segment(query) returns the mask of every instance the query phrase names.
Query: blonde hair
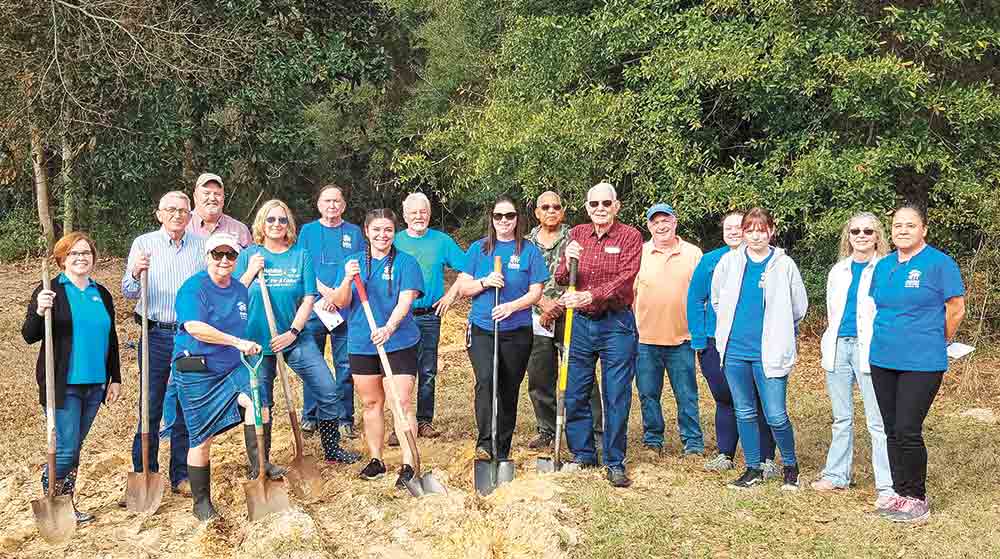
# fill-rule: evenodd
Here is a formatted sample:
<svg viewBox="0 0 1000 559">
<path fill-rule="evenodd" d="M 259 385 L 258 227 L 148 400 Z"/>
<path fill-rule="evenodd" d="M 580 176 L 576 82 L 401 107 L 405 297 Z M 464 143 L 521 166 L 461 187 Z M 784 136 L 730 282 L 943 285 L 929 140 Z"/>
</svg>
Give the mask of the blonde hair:
<svg viewBox="0 0 1000 559">
<path fill-rule="evenodd" d="M 289 207 L 281 200 L 273 199 L 264 203 L 258 211 L 255 216 L 252 227 L 253 238 L 255 243 L 261 245 L 264 241 L 264 228 L 266 217 L 271 210 L 277 207 L 285 211 L 288 221 L 285 237 L 286 243 L 290 246 L 294 245 L 297 240 L 297 229 L 295 219 L 293 214 Z"/>
<path fill-rule="evenodd" d="M 875 234 L 876 239 L 875 244 L 875 256 L 880 257 L 885 256 L 889 251 L 889 245 L 881 222 L 875 214 L 866 211 L 854 214 L 844 225 L 842 229 L 838 253 L 840 259 L 846 258 L 852 254 L 853 250 L 849 240 L 851 224 L 856 220 L 867 219 L 871 221 Z"/>
</svg>

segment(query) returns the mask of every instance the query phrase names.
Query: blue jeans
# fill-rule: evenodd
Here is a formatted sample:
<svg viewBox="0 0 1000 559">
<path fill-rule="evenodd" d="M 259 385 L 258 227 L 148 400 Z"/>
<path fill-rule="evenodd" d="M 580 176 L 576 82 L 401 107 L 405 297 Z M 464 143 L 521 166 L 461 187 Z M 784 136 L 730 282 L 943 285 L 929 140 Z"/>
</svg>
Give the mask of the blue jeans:
<svg viewBox="0 0 1000 559">
<path fill-rule="evenodd" d="M 336 408 L 336 419 L 342 423 L 353 424 L 354 420 L 354 393 L 352 377 L 350 373 L 348 348 L 347 327 L 346 322 L 340 325 L 332 331 L 328 331 L 321 321 L 316 317 L 312 315 L 305 328 L 303 334 L 311 338 L 322 356 L 325 350 L 327 338 L 329 337 L 331 346 L 331 353 L 334 365 Z M 317 421 L 319 417 L 317 411 L 317 399 L 309 387 L 303 385 L 303 400 L 302 421 Z"/>
<path fill-rule="evenodd" d="M 685 452 L 704 453 L 704 443 L 699 421 L 698 394 L 695 373 L 695 353 L 688 340 L 679 345 L 669 346 L 639 343 L 635 380 L 640 399 L 643 427 L 643 444 L 662 447 L 664 442 L 664 422 L 661 403 L 665 368 L 677 406 L 677 418 L 679 433 Z"/>
<path fill-rule="evenodd" d="M 593 418 L 590 401 L 595 379 L 596 360 L 601 359 L 601 381 L 605 428 L 602 448 L 606 467 L 623 470 L 627 447 L 627 432 L 638 340 L 634 314 L 629 310 L 611 311 L 596 319 L 580 313 L 575 316 L 572 329 L 567 388 L 565 397 L 566 415 L 566 436 L 569 449 L 580 463 L 597 464 L 594 439 Z"/>
<path fill-rule="evenodd" d="M 169 439 L 173 423 L 175 419 L 175 403 L 177 399 L 176 385 L 171 378 L 168 382 L 164 398 L 164 407 L 160 425 L 159 426 L 159 437 L 162 439 Z M 154 427 L 151 425 L 149 430 L 153 431 Z"/>
<path fill-rule="evenodd" d="M 338 396 L 334 378 L 323 355 L 312 340 L 306 336 L 296 342 L 290 349 L 286 349 L 283 354 L 287 366 L 300 377 L 305 388 L 314 395 L 316 407 L 316 417 L 319 421 L 338 420 Z M 264 355 L 259 371 L 262 406 L 272 407 L 274 403 L 274 384 L 276 376 L 276 355 Z"/>
<path fill-rule="evenodd" d="M 717 446 L 719 452 L 731 458 L 735 457 L 739 437 L 736 416 L 731 392 L 721 365 L 720 358 L 714 338 L 708 338 L 706 348 L 699 353 L 701 369 L 709 387 L 716 405 L 715 418 Z M 775 442 L 769 426 L 768 427 L 758 396 L 757 403 L 758 427 L 761 449 L 761 458 L 767 460 L 773 460 L 775 455 Z"/>
<path fill-rule="evenodd" d="M 57 444 L 56 453 L 56 479 L 65 479 L 69 472 L 78 468 L 81 448 L 95 418 L 104 396 L 104 384 L 84 384 L 82 385 L 67 385 L 63 407 L 55 409 L 55 424 Z"/>
<path fill-rule="evenodd" d="M 853 420 L 853 388 L 856 383 L 860 391 L 864 405 L 866 421 L 872 444 L 872 459 L 876 489 L 880 495 L 894 496 L 892 477 L 888 457 L 886 436 L 870 373 L 862 373 L 860 366 L 857 339 L 853 337 L 842 337 L 837 339 L 834 370 L 827 372 L 827 387 L 831 402 L 833 419 L 831 444 L 822 476 L 838 488 L 850 485 L 854 443 Z"/>
<path fill-rule="evenodd" d="M 435 391 L 435 380 L 437 372 L 441 319 L 434 312 L 414 317 L 421 334 L 420 340 L 416 347 L 418 363 L 417 396 L 417 405 L 416 418 L 419 423 L 432 423 L 434 415 Z"/>
<path fill-rule="evenodd" d="M 724 372 L 732 393 L 739 435 L 743 442 L 746 467 L 759 469 L 761 461 L 760 436 L 757 423 L 758 419 L 757 402 L 758 394 L 764 415 L 780 451 L 784 466 L 792 466 L 797 464 L 793 427 L 787 414 L 786 403 L 787 377 L 770 378 L 765 376 L 762 363 L 758 360 L 752 361 L 735 358 L 726 358 Z"/>
<path fill-rule="evenodd" d="M 149 400 L 150 406 L 148 417 L 150 433 L 149 442 L 149 465 L 152 472 L 159 472 L 158 454 L 159 440 L 158 432 L 163 412 L 166 393 L 172 367 L 171 360 L 174 342 L 174 333 L 156 328 L 149 328 Z M 188 433 L 182 410 L 178 399 L 174 398 L 172 404 L 175 416 L 170 432 L 170 454 L 169 477 L 173 487 L 188 478 L 187 465 L 187 453 L 189 448 Z M 142 472 L 141 433 L 141 416 L 134 439 L 132 451 L 133 471 Z M 139 343 L 140 365 L 142 347 Z M 139 406 L 142 414 L 140 397 Z"/>
</svg>

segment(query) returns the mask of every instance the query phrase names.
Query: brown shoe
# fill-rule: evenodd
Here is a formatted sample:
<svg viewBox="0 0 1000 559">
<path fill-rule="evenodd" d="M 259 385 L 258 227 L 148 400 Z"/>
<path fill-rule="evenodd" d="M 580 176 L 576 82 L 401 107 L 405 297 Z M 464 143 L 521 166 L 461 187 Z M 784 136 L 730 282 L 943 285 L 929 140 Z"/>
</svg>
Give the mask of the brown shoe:
<svg viewBox="0 0 1000 559">
<path fill-rule="evenodd" d="M 436 438 L 440 436 L 440 432 L 435 429 L 431 423 L 427 422 L 428 423 L 420 423 L 418 426 L 418 436 L 422 438 Z"/>
<path fill-rule="evenodd" d="M 389 436 L 387 442 L 387 446 L 392 447 L 399 447 L 399 441 L 394 431 L 392 431 Z"/>
<path fill-rule="evenodd" d="M 180 482 L 176 485 L 171 488 L 172 493 L 180 495 L 184 497 L 192 497 L 191 485 L 189 480 L 185 479 Z"/>
<path fill-rule="evenodd" d="M 547 433 L 541 432 L 536 435 L 528 444 L 528 448 L 535 450 L 546 449 L 550 447 L 554 441 L 554 436 Z"/>
</svg>

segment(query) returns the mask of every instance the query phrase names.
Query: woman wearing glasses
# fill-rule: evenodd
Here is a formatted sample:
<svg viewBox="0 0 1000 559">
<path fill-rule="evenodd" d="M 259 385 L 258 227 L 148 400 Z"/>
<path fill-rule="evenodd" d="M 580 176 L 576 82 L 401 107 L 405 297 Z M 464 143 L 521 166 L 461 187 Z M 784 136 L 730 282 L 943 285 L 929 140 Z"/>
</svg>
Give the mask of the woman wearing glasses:
<svg viewBox="0 0 1000 559">
<path fill-rule="evenodd" d="M 948 367 L 947 344 L 954 336 L 965 314 L 964 287 L 959 268 L 952 258 L 926 243 L 927 225 L 923 210 L 913 206 L 903 206 L 894 213 L 892 224 L 892 240 L 896 250 L 879 261 L 873 272 L 870 291 L 876 309 L 869 359 L 873 385 L 887 436 L 888 458 L 896 498 L 879 509 L 882 514 L 896 522 L 924 522 L 930 517 L 929 503 L 926 494 L 927 452 L 922 435 L 922 426 Z"/>
<path fill-rule="evenodd" d="M 524 222 L 512 198 L 503 195 L 493 205 L 487 216 L 487 236 L 473 243 L 466 252 L 466 266 L 459 278 L 461 294 L 472 297 L 467 338 L 468 353 L 475 373 L 474 405 L 478 432 L 476 455 L 481 459 L 494 459 L 491 442 L 493 377 L 494 358 L 498 359 L 497 460 L 508 459 L 515 427 L 520 385 L 524 377 L 533 342 L 531 307 L 540 299 L 543 285 L 550 275 L 543 256 L 537 247 L 524 239 Z M 496 321 L 499 334 L 499 354 L 494 356 L 494 327 Z M 501 271 L 494 271 L 495 257 L 501 259 Z M 499 290 L 499 305 L 495 305 L 495 290 Z"/>
<path fill-rule="evenodd" d="M 264 455 L 268 462 L 272 429 L 269 410 L 273 403 L 274 381 L 276 370 L 276 353 L 282 353 L 288 366 L 299 375 L 305 385 L 317 399 L 320 435 L 326 462 L 354 463 L 361 455 L 341 448 L 338 428 L 336 386 L 330 370 L 320 350 L 311 338 L 300 335 L 311 314 L 317 287 L 310 254 L 300 245 L 296 245 L 297 233 L 295 220 L 288 206 L 279 199 L 265 202 L 255 216 L 252 231 L 255 243 L 240 253 L 235 272 L 240 282 L 249 289 L 249 318 L 246 336 L 262 346 L 264 356 L 261 373 L 265 449 Z M 252 426 L 245 426 L 248 461 L 248 477 L 252 479 L 258 470 L 254 431 Z M 277 334 L 271 336 L 258 278 L 263 273 L 267 287 Z M 269 478 L 279 479 L 285 471 L 269 463 L 265 467 Z"/>
<path fill-rule="evenodd" d="M 96 246 L 86 234 L 76 232 L 65 235 L 55 244 L 53 254 L 57 263 L 63 270 L 52 282 L 50 290 L 44 290 L 41 284 L 33 291 L 22 328 L 22 336 L 29 345 L 44 340 L 44 312 L 51 308 L 54 362 L 55 398 L 55 425 L 57 441 L 56 472 L 49 472 L 46 464 L 41 479 L 43 491 L 47 492 L 50 481 L 54 478 L 56 495 L 68 494 L 73 499 L 82 446 L 102 403 L 114 404 L 120 393 L 120 366 L 114 307 L 110 292 L 91 277 L 96 259 Z M 37 360 L 36 371 L 40 405 L 46 407 L 45 352 L 43 344 Z M 75 518 L 79 524 L 94 521 L 94 515 L 76 510 L 74 501 Z"/>
<path fill-rule="evenodd" d="M 895 496 L 886 447 L 886 437 L 878 404 L 876 400 L 868 358 L 876 307 L 868 292 L 877 262 L 888 252 L 888 243 L 879 219 L 868 211 L 853 215 L 843 227 L 839 249 L 840 261 L 829 271 L 826 291 L 828 324 L 821 341 L 822 365 L 826 373 L 827 388 L 832 404 L 832 439 L 821 478 L 810 485 L 814 490 L 827 491 L 846 489 L 850 485 L 854 442 L 853 427 L 853 386 L 857 384 L 864 404 L 866 421 L 872 444 L 872 463 L 878 496 L 875 506 L 881 510 L 890 504 Z"/>
</svg>

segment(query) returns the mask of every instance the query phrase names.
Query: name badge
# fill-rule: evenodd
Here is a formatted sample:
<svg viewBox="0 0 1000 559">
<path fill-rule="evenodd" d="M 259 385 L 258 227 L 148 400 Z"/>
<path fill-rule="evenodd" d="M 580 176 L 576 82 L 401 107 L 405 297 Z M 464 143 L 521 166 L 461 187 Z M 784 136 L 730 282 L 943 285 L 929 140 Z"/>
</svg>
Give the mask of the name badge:
<svg viewBox="0 0 1000 559">
<path fill-rule="evenodd" d="M 608 246 L 604 248 L 604 251 L 609 254 L 618 254 L 621 252 L 621 248 L 617 246 Z"/>
<path fill-rule="evenodd" d="M 348 249 L 352 248 L 352 243 L 351 238 L 349 235 L 345 234 L 342 238 L 342 247 Z"/>
</svg>

